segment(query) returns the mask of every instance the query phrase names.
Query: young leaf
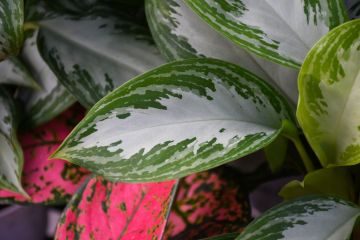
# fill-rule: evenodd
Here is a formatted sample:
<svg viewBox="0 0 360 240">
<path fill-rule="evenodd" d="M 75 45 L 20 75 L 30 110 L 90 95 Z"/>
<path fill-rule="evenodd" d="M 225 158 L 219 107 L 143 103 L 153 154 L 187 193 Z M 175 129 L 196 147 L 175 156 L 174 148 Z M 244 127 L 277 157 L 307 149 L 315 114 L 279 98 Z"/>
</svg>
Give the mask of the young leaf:
<svg viewBox="0 0 360 240">
<path fill-rule="evenodd" d="M 212 170 L 193 174 L 180 180 L 176 197 L 173 203 L 167 224 L 164 239 L 198 239 L 231 232 L 237 231 L 237 236 L 251 220 L 251 211 L 248 196 L 241 183 L 239 173 L 228 167 L 223 166 Z"/>
<path fill-rule="evenodd" d="M 168 214 L 175 191 L 177 181 L 171 181 L 159 183 L 136 184 L 118 183 L 112 183 L 97 177 L 90 180 L 73 198 L 64 211 L 57 227 L 55 239 L 60 240 L 91 239 L 161 239 L 164 231 Z"/>
<path fill-rule="evenodd" d="M 316 41 L 330 30 L 346 21 L 348 17 L 342 0 L 306 0 L 300 1 L 276 0 L 268 1 L 240 0 L 235 2 L 231 1 L 215 0 L 184 0 L 201 18 L 226 37 L 243 48 L 270 60 L 283 65 L 299 69 L 306 54 Z"/>
<path fill-rule="evenodd" d="M 15 85 L 32 88 L 39 90 L 39 86 L 33 78 L 31 74 L 24 64 L 17 58 L 12 56 L 10 56 L 10 57 L 0 63 L 0 84 L 10 84 Z"/>
<path fill-rule="evenodd" d="M 74 97 L 67 91 L 65 87 L 61 85 L 57 78 L 48 66 L 44 61 L 40 54 L 36 43 L 37 35 L 37 31 L 30 33 L 24 44 L 21 56 L 24 62 L 28 67 L 34 77 L 40 85 L 41 89 L 37 91 L 32 91 L 24 90 L 20 91 L 20 97 L 24 102 L 27 118 L 26 124 L 32 126 L 36 126 L 51 120 L 52 119 L 57 116 L 72 105 L 75 101 Z"/>
<path fill-rule="evenodd" d="M 318 42 L 309 53 L 300 72 L 299 81 L 300 100 L 297 112 L 297 116 L 300 124 L 311 146 L 320 160 L 323 166 L 346 165 L 354 165 L 360 163 L 360 110 L 359 106 L 360 88 L 360 76 L 359 72 L 360 60 L 360 20 L 353 20 L 333 30 Z"/>
<path fill-rule="evenodd" d="M 319 194 L 335 196 L 348 201 L 356 202 L 357 197 L 355 191 L 355 186 L 351 175 L 348 168 L 342 167 L 335 168 L 327 168 L 318 170 L 307 174 L 302 182 L 295 180 L 290 182 L 282 188 L 279 194 L 282 197 L 286 200 L 292 199 L 300 196 L 309 195 Z"/>
<path fill-rule="evenodd" d="M 104 18 L 100 17 L 87 17 L 76 19 L 68 17 L 58 18 L 42 22 L 39 33 L 38 42 L 42 55 L 62 83 L 77 99 L 84 106 L 89 108 L 104 96 L 118 86 L 137 75 L 163 63 L 163 60 L 153 43 L 150 35 L 143 27 L 111 17 Z"/>
<path fill-rule="evenodd" d="M 16 131 L 17 127 L 18 119 L 16 106 L 12 99 L 12 96 L 7 92 L 5 88 L 0 87 L 0 188 L 6 189 L 26 195 L 21 185 L 20 181 L 23 165 L 23 153 L 19 143 L 18 142 Z"/>
<path fill-rule="evenodd" d="M 269 210 L 249 225 L 241 235 L 236 238 L 237 240 L 258 239 L 305 239 L 328 240 L 344 240 L 349 239 L 354 225 L 360 213 L 360 209 L 356 206 L 349 202 L 332 197 L 319 197 L 314 196 L 310 197 L 299 198 L 293 201 L 289 201 L 282 204 Z"/>
<path fill-rule="evenodd" d="M 23 10 L 24 12 L 23 0 L 1 0 L 0 3 L 0 61 L 4 59 L 9 55 L 17 55 L 23 43 L 23 27 L 24 15 Z"/>
<path fill-rule="evenodd" d="M 24 187 L 30 198 L 26 198 L 19 194 L 4 190 L 0 191 L 0 203 L 11 203 L 15 202 L 20 203 L 63 204 L 69 201 L 71 197 L 77 190 L 85 180 L 88 175 L 87 171 L 77 166 L 61 160 L 48 161 L 48 157 L 60 144 L 70 132 L 74 126 L 83 117 L 83 109 L 78 107 L 74 107 L 50 122 L 24 134 L 20 135 L 19 139 L 24 150 L 24 158 L 25 160 L 22 181 Z"/>
<path fill-rule="evenodd" d="M 278 87 L 295 103 L 298 99 L 297 84 L 297 79 L 298 71 L 263 59 L 238 47 L 236 44 L 224 37 L 199 18 L 182 0 L 147 0 L 145 3 L 145 8 L 149 25 L 154 39 L 163 55 L 170 61 L 198 57 L 206 57 L 219 59 L 231 62 L 241 66 L 249 70 L 270 83 Z"/>
<path fill-rule="evenodd" d="M 262 148 L 270 143 L 281 133 L 283 119 L 292 119 L 292 113 L 284 98 L 261 79 L 238 66 L 219 60 L 198 58 L 169 63 L 133 79 L 106 96 L 94 106 L 53 156 L 81 165 L 110 180 L 133 182 L 158 181 L 182 177 L 192 173 L 209 169 L 239 158 Z"/>
</svg>

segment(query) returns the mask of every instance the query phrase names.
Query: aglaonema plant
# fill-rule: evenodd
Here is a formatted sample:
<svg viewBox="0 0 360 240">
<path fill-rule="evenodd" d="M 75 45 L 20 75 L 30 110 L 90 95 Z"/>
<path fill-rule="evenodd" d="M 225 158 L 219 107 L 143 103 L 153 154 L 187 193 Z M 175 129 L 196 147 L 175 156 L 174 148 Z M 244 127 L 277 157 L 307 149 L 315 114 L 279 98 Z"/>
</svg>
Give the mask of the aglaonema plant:
<svg viewBox="0 0 360 240">
<path fill-rule="evenodd" d="M 195 239 L 208 237 L 219 239 L 355 239 L 360 211 L 359 200 L 360 125 L 358 105 L 360 77 L 360 20 L 349 20 L 359 16 L 359 2 L 338 0 L 292 1 L 149 0 L 141 1 L 99 0 L 93 1 L 51 0 L 1 0 L 0 8 L 0 167 L 1 202 L 56 204 L 68 202 L 57 228 L 55 239 Z M 258 151 L 264 151 L 268 166 L 275 174 L 281 172 L 299 156 L 302 161 L 298 174 L 303 175 L 303 181 L 294 180 L 284 185 L 279 194 L 284 199 L 283 203 L 269 210 L 249 224 L 249 204 L 245 193 L 254 183 L 239 180 L 241 174 L 226 165 L 236 160 L 242 169 L 242 158 Z M 297 151 L 289 151 L 292 144 Z"/>
</svg>

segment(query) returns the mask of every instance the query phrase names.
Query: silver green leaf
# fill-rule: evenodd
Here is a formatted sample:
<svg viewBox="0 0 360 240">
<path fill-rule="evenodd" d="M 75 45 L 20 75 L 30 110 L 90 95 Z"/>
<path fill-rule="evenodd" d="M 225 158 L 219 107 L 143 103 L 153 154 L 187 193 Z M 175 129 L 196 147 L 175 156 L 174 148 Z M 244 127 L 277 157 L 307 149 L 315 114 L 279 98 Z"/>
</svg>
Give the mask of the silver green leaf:
<svg viewBox="0 0 360 240">
<path fill-rule="evenodd" d="M 360 163 L 360 110 L 359 106 L 360 90 L 360 20 L 358 19 L 344 24 L 333 30 L 318 42 L 312 49 L 305 60 L 299 75 L 299 84 L 300 98 L 297 113 L 297 117 L 306 137 L 319 159 L 323 166 L 335 166 L 354 165 Z"/>
<path fill-rule="evenodd" d="M 12 56 L 10 56 L 10 57 L 0 63 L 0 84 L 9 84 L 37 89 L 41 88 L 39 86 L 33 78 L 31 74 L 24 64 L 17 58 Z"/>
<path fill-rule="evenodd" d="M 262 216 L 255 220 L 247 226 L 242 234 L 236 238 L 236 240 L 271 239 L 271 240 L 290 239 L 338 240 L 349 240 L 355 223 L 360 213 L 360 209 L 355 205 L 349 202 L 332 197 L 311 196 L 307 197 L 299 198 L 295 200 L 286 202 L 265 212 Z"/>
<path fill-rule="evenodd" d="M 2 87 L 0 87 L 0 188 L 24 194 L 26 194 L 23 189 L 21 185 L 21 176 L 23 165 L 23 153 L 20 145 L 17 139 L 16 131 L 17 123 L 18 119 L 17 118 L 16 106 L 12 99 L 12 96 Z"/>
<path fill-rule="evenodd" d="M 41 89 L 34 91 L 29 91 L 24 89 L 20 91 L 20 97 L 24 102 L 27 118 L 27 124 L 31 126 L 39 125 L 52 119 L 61 113 L 69 107 L 76 101 L 75 99 L 58 80 L 57 78 L 43 59 L 40 54 L 36 43 L 37 35 L 37 30 L 36 32 L 31 33 L 25 41 L 21 55 L 22 59 L 38 83 L 41 87 Z"/>
<path fill-rule="evenodd" d="M 236 65 L 213 59 L 196 58 L 167 64 L 134 78 L 105 97 L 94 106 L 63 143 L 52 157 L 64 159 L 84 167 L 110 180 L 133 182 L 160 181 L 182 177 L 195 172 L 206 170 L 237 159 L 260 149 L 275 140 L 282 131 L 282 124 L 285 119 L 293 119 L 292 111 L 283 97 L 268 84 L 248 71 Z"/>
<path fill-rule="evenodd" d="M 46 61 L 62 83 L 77 99 L 82 105 L 89 108 L 109 92 L 133 77 L 163 63 L 164 61 L 153 42 L 149 32 L 143 27 L 112 17 L 105 18 L 101 17 L 85 17 L 77 19 L 72 19 L 68 17 L 64 17 L 47 21 L 41 22 L 41 28 L 39 32 L 38 42 L 42 55 Z"/>
<path fill-rule="evenodd" d="M 9 55 L 16 55 L 19 51 L 22 45 L 24 36 L 23 32 L 24 12 L 23 14 L 24 8 L 23 0 L 1 0 L 0 3 L 0 61 L 4 59 Z"/>
<path fill-rule="evenodd" d="M 260 0 L 240 0 L 236 1 L 212 0 L 184 0 L 201 18 L 226 37 L 243 48 L 270 60 L 283 65 L 299 69 L 306 54 L 315 43 L 319 39 L 331 29 L 345 22 L 348 18 L 343 0 L 270 0 L 266 1 Z"/>
</svg>

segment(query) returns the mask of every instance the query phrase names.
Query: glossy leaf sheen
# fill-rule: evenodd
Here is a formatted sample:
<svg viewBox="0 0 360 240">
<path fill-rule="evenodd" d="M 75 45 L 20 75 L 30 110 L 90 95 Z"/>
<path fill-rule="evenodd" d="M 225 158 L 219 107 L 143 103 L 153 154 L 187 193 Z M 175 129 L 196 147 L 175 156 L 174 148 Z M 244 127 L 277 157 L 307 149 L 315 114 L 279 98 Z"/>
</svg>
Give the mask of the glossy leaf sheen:
<svg viewBox="0 0 360 240">
<path fill-rule="evenodd" d="M 23 153 L 17 138 L 17 130 L 18 118 L 16 106 L 12 98 L 11 94 L 8 93 L 5 88 L 0 87 L 0 188 L 6 189 L 24 194 L 21 184 L 20 180 L 23 166 Z"/>
<path fill-rule="evenodd" d="M 22 135 L 19 137 L 24 153 L 25 160 L 22 181 L 25 190 L 31 198 L 24 198 L 23 196 L 8 191 L 0 190 L 0 202 L 5 203 L 14 203 L 12 202 L 25 203 L 58 204 L 63 204 L 70 200 L 71 196 L 75 193 L 88 175 L 87 171 L 62 160 L 55 160 L 49 161 L 48 158 L 53 151 L 59 146 L 62 141 L 70 132 L 76 123 L 82 118 L 83 111 L 80 107 L 75 107 L 64 113 L 50 122 Z"/>
<path fill-rule="evenodd" d="M 0 84 L 7 84 L 20 86 L 33 88 L 37 90 L 39 89 L 39 87 L 29 71 L 19 59 L 15 57 L 9 57 L 9 58 L 1 62 L 0 63 Z"/>
<path fill-rule="evenodd" d="M 23 61 L 27 65 L 33 76 L 41 87 L 41 90 L 33 91 L 24 90 L 20 91 L 20 97 L 23 101 L 25 106 L 27 121 L 27 125 L 36 126 L 49 121 L 60 114 L 72 105 L 75 101 L 75 99 L 59 81 L 52 71 L 40 55 L 36 42 L 37 36 L 37 30 L 29 35 L 24 44 L 21 54 Z"/>
<path fill-rule="evenodd" d="M 190 59 L 167 64 L 135 78 L 117 89 L 98 102 L 57 151 L 54 156 L 80 165 L 111 180 L 133 182 L 156 181 L 178 178 L 196 172 L 212 168 L 241 157 L 262 148 L 274 140 L 281 132 L 283 119 L 292 119 L 292 113 L 284 99 L 264 81 L 247 71 L 235 65 L 214 59 Z"/>
<path fill-rule="evenodd" d="M 305 55 L 317 40 L 331 29 L 341 24 L 346 21 L 348 17 L 342 0 L 298 0 L 294 1 L 282 0 L 245 0 L 235 1 L 213 0 L 184 0 L 200 17 L 215 29 L 229 39 L 240 46 L 258 55 L 283 65 L 296 68 L 300 68 Z"/>
<path fill-rule="evenodd" d="M 169 210 L 175 190 L 176 180 L 159 183 L 132 184 L 124 183 L 111 183 L 98 177 L 92 179 L 76 194 L 68 205 L 61 218 L 57 228 L 55 239 L 58 240 L 89 239 L 120 239 L 124 240 L 137 239 L 161 239 L 163 234 Z"/>
<path fill-rule="evenodd" d="M 201 19 L 187 6 L 183 0 L 146 0 L 145 5 L 147 19 L 155 41 L 163 55 L 170 61 L 198 57 L 209 57 L 228 61 L 241 66 L 249 70 L 270 83 L 279 87 L 295 104 L 298 98 L 297 85 L 297 79 L 298 71 L 263 59 L 242 49 L 237 45 L 228 39 L 224 37 Z"/>
<path fill-rule="evenodd" d="M 41 22 L 41 26 L 38 39 L 40 50 L 44 58 L 61 82 L 76 98 L 83 106 L 89 108 L 104 96 L 115 88 L 130 79 L 164 62 L 157 49 L 153 43 L 150 35 L 143 27 L 111 17 L 105 18 L 92 16 L 76 19 L 72 19 L 69 17 L 63 17 Z"/>
<path fill-rule="evenodd" d="M 301 70 L 299 77 L 299 82 L 300 100 L 297 113 L 298 120 L 311 146 L 314 150 L 321 162 L 323 166 L 340 165 L 338 166 L 360 164 L 360 110 L 359 106 L 360 90 L 360 73 L 359 69 L 360 63 L 360 20 L 353 20 L 333 30 L 314 46 L 308 55 Z"/>
<path fill-rule="evenodd" d="M 23 35 L 23 23 L 24 19 L 23 12 L 23 0 L 1 0 L 0 3 L 0 61 L 4 59 L 9 55 L 16 55 L 19 51 L 22 45 L 24 36 Z"/>
</svg>

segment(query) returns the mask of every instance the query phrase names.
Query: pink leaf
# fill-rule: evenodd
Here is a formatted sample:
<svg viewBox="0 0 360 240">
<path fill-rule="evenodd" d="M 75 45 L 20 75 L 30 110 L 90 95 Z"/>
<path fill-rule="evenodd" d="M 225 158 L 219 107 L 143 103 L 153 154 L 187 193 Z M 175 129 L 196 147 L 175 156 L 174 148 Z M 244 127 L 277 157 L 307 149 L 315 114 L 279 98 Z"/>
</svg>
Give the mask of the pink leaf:
<svg viewBox="0 0 360 240">
<path fill-rule="evenodd" d="M 185 178 L 180 181 L 176 198 L 173 204 L 166 230 L 165 239 L 195 239 L 204 238 L 231 232 L 241 232 L 244 227 L 251 221 L 251 216 L 248 198 L 246 192 L 241 186 L 239 174 L 230 168 L 226 167 L 221 167 L 212 170 L 191 175 Z"/>
<path fill-rule="evenodd" d="M 62 216 L 58 225 L 55 239 L 60 240 L 68 240 L 79 239 L 84 240 L 101 239 L 119 239 L 126 240 L 131 239 L 135 240 L 139 239 L 143 240 L 150 239 L 161 239 L 164 231 L 170 204 L 172 201 L 177 183 L 176 180 L 158 183 L 133 184 L 127 183 L 112 183 L 102 179 L 101 177 L 97 177 L 91 179 L 73 198 L 67 207 Z"/>
<path fill-rule="evenodd" d="M 21 202 L 44 203 L 50 204 L 54 203 L 58 204 L 67 202 L 83 182 L 88 174 L 86 170 L 62 160 L 48 160 L 48 157 L 58 148 L 60 144 L 84 115 L 84 110 L 78 106 L 74 106 L 52 121 L 26 133 L 22 134 L 19 138 L 21 144 L 24 152 L 24 156 L 25 160 L 22 181 L 25 190 L 32 199 L 25 199 L 22 195 L 3 190 L 0 191 L 0 202 Z"/>
</svg>

